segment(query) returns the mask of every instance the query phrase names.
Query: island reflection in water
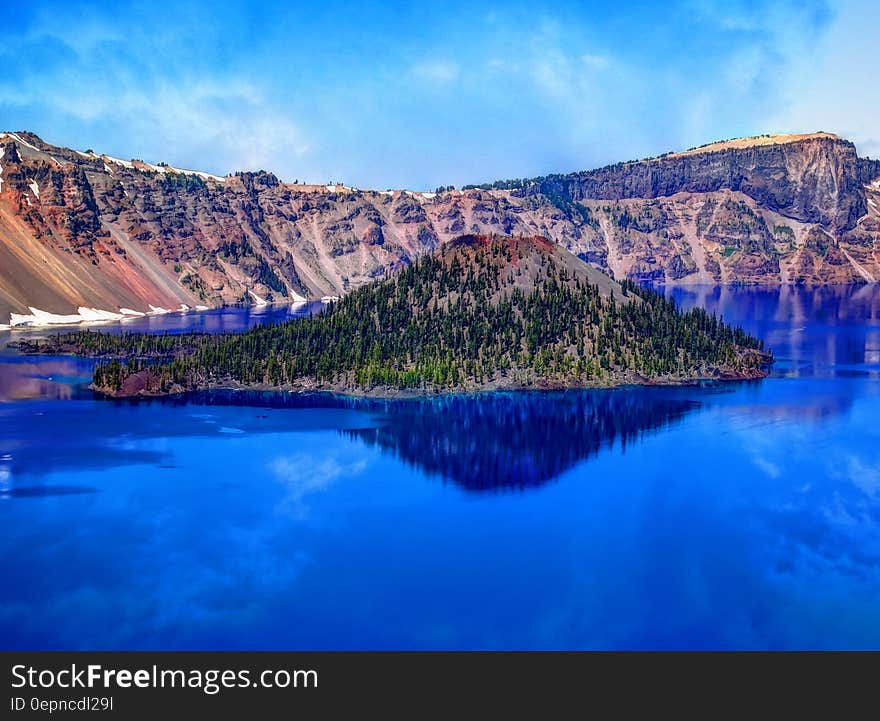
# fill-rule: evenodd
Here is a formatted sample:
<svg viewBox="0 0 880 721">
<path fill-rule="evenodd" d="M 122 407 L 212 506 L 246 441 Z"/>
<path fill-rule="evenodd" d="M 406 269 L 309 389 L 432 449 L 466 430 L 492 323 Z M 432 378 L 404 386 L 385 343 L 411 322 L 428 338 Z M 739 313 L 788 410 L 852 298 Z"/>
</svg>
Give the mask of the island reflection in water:
<svg viewBox="0 0 880 721">
<path fill-rule="evenodd" d="M 349 440 L 359 441 L 401 460 L 425 474 L 453 482 L 469 491 L 515 490 L 540 486 L 617 443 L 621 449 L 651 433 L 666 428 L 702 406 L 700 401 L 683 393 L 700 396 L 700 388 L 683 389 L 629 388 L 610 391 L 527 392 L 446 396 L 428 399 L 387 401 L 315 394 L 263 393 L 232 391 L 207 391 L 169 399 L 144 401 L 101 401 L 67 405 L 63 411 L 32 416 L 26 436 L 17 445 L 8 478 L 37 477 L 51 471 L 150 463 L 160 466 L 166 459 L 162 452 L 142 447 L 145 440 L 222 435 L 232 427 L 241 433 L 258 434 L 333 429 Z M 9 416 L 0 413 L 0 430 L 7 446 L 18 432 L 4 422 Z M 201 416 L 182 409 L 215 408 L 208 425 Z M 35 437 L 56 439 L 50 455 L 42 442 L 31 442 Z M 72 425 L 83 431 L 71 443 L 64 442 Z M 119 441 L 119 423 L 124 417 L 125 433 Z M 29 486 L 15 495 L 27 495 Z"/>
<path fill-rule="evenodd" d="M 647 433 L 667 427 L 701 406 L 697 401 L 664 396 L 662 392 L 629 389 L 619 391 L 494 394 L 486 396 L 458 396 L 415 402 L 389 404 L 384 422 L 373 428 L 340 431 L 392 454 L 424 473 L 449 480 L 470 491 L 524 489 L 541 485 L 617 442 L 624 448 Z"/>
<path fill-rule="evenodd" d="M 338 433 L 390 454 L 426 474 L 442 478 L 471 491 L 512 490 L 540 486 L 618 442 L 622 449 L 652 432 L 666 428 L 701 407 L 700 389 L 724 389 L 723 385 L 711 383 L 677 388 L 648 388 L 630 387 L 613 390 L 530 391 L 451 395 L 417 399 L 366 399 L 324 394 L 265 393 L 246 391 L 209 391 L 192 394 L 164 403 L 299 409 L 347 409 L 370 421 L 362 426 L 350 420 Z"/>
</svg>

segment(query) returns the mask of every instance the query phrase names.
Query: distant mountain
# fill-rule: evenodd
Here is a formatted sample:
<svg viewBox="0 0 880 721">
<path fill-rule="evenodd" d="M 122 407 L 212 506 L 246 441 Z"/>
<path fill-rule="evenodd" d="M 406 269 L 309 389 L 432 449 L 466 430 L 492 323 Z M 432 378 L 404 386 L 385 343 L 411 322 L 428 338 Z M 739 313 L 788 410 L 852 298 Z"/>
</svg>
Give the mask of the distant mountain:
<svg viewBox="0 0 880 721">
<path fill-rule="evenodd" d="M 324 186 L 283 183 L 269 172 L 241 173 L 224 177 L 52 146 L 31 133 L 0 133 L 0 318 L 11 312 L 38 322 L 52 322 L 51 313 L 94 320 L 98 311 L 143 313 L 237 302 L 289 301 L 342 294 L 397 269 L 462 233 L 496 233 L 547 237 L 616 278 L 675 283 L 836 283 L 880 280 L 880 163 L 858 157 L 853 144 L 827 133 L 740 139 L 592 171 L 494 183 L 477 188 L 430 193 L 359 190 L 339 185 Z"/>
<path fill-rule="evenodd" d="M 70 352 L 114 358 L 95 371 L 95 388 L 114 396 L 149 395 L 216 387 L 245 387 L 388 394 L 530 388 L 602 387 L 628 383 L 671 383 L 708 378 L 761 378 L 769 358 L 763 354 L 761 342 L 697 309 L 683 313 L 660 294 L 640 289 L 630 281 L 619 284 L 544 237 L 468 236 L 457 238 L 386 279 L 376 281 L 351 292 L 323 315 L 227 335 L 188 334 L 171 336 L 83 332 L 19 346 L 30 352 Z"/>
</svg>

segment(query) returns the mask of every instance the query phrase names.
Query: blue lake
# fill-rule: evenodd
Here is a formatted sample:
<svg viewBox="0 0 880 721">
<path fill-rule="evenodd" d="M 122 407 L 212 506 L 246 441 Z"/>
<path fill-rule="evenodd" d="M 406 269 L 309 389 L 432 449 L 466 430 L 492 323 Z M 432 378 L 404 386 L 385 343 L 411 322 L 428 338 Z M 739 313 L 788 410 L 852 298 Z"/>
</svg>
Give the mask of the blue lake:
<svg viewBox="0 0 880 721">
<path fill-rule="evenodd" d="M 67 358 L 36 358 L 0 351 L 0 647 L 39 649 L 335 649 L 880 648 L 880 286 L 774 290 L 702 288 L 670 291 L 683 306 L 701 305 L 761 336 L 778 358 L 772 377 L 755 383 L 590 392 L 504 394 L 389 403 L 284 394 L 210 393 L 166 401 L 118 402 L 97 399 L 87 388 L 92 362 Z M 233 330 L 285 318 L 288 310 L 226 310 L 133 321 L 154 330 Z"/>
</svg>

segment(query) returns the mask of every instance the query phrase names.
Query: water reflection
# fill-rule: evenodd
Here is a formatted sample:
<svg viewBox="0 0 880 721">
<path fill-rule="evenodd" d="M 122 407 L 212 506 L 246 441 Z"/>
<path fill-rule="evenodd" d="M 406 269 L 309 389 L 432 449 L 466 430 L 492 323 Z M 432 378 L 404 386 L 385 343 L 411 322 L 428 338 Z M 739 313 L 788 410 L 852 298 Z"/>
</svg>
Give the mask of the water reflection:
<svg viewBox="0 0 880 721">
<path fill-rule="evenodd" d="M 85 388 L 91 381 L 94 364 L 93 360 L 70 357 L 44 357 L 13 355 L 8 353 L 0 356 L 0 401 L 33 400 L 37 399 L 54 400 L 71 400 L 77 397 L 83 397 Z"/>
<path fill-rule="evenodd" d="M 665 289 L 685 310 L 697 306 L 719 314 L 726 320 L 743 327 L 762 338 L 778 358 L 773 374 L 786 377 L 820 376 L 829 377 L 859 376 L 874 379 L 880 378 L 880 284 L 815 287 L 785 286 L 776 288 L 699 286 Z"/>
<path fill-rule="evenodd" d="M 303 410 L 319 411 L 345 437 L 356 439 L 389 453 L 425 473 L 437 476 L 473 491 L 529 488 L 548 482 L 580 462 L 619 442 L 622 448 L 646 434 L 666 427 L 702 406 L 699 396 L 721 386 L 709 385 L 702 389 L 629 388 L 610 391 L 527 392 L 445 396 L 418 400 L 380 400 L 321 394 L 268 393 L 252 391 L 206 391 L 163 400 L 161 404 L 170 408 L 193 405 L 224 408 L 262 408 L 263 412 L 297 410 L 299 414 L 266 416 L 256 415 L 262 422 L 242 422 L 248 432 L 287 430 Z"/>
<path fill-rule="evenodd" d="M 161 400 L 119 402 L 99 400 L 46 407 L 43 403 L 7 408 L 0 414 L 0 446 L 10 454 L 5 466 L 8 478 L 38 478 L 58 470 L 76 471 L 143 464 L 164 467 L 169 462 L 167 446 L 150 447 L 145 441 L 170 439 L 331 430 L 387 452 L 424 472 L 451 481 L 469 490 L 522 489 L 544 484 L 584 460 L 619 442 L 621 447 L 680 420 L 686 414 L 701 407 L 699 389 L 628 389 L 613 391 L 585 391 L 454 396 L 425 400 L 391 401 L 347 398 L 339 396 L 225 391 L 210 391 Z M 31 408 L 23 428 L 22 408 Z"/>
<path fill-rule="evenodd" d="M 100 399 L 68 403 L 48 401 L 17 402 L 0 405 L 0 491 L 5 487 L 7 498 L 22 495 L 19 491 L 40 485 L 45 477 L 57 472 L 72 473 L 140 465 L 147 465 L 166 470 L 174 468 L 168 461 L 173 457 L 174 443 L 188 438 L 221 439 L 234 437 L 366 427 L 376 422 L 372 412 L 328 399 L 300 398 L 296 404 L 285 401 L 297 399 L 289 394 L 269 394 L 253 404 L 233 393 L 221 392 L 160 400 L 117 402 Z M 295 413 L 285 412 L 294 407 L 300 408 Z M 255 402 L 257 394 L 248 399 Z"/>
<path fill-rule="evenodd" d="M 343 434 L 390 452 L 425 473 L 441 477 L 472 491 L 528 488 L 545 484 L 580 462 L 619 442 L 622 448 L 647 433 L 667 427 L 701 405 L 695 400 L 680 398 L 661 389 L 627 389 L 613 392 L 526 393 L 477 396 L 457 396 L 423 401 L 387 404 L 384 422 L 372 428 L 344 430 Z"/>
</svg>

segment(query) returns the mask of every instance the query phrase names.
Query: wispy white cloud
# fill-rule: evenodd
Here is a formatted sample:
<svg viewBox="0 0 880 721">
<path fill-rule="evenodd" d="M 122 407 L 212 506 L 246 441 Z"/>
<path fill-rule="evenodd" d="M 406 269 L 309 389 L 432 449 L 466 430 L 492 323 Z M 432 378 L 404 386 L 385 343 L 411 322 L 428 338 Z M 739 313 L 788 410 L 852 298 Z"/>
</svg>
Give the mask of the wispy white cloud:
<svg viewBox="0 0 880 721">
<path fill-rule="evenodd" d="M 461 71 L 460 67 L 457 63 L 446 60 L 435 59 L 419 62 L 412 66 L 411 72 L 417 79 L 433 83 L 446 84 L 455 81 L 459 76 Z"/>
<path fill-rule="evenodd" d="M 779 466 L 775 463 L 761 456 L 757 456 L 752 459 L 755 465 L 765 473 L 769 477 L 775 479 L 780 477 L 781 473 Z"/>
<path fill-rule="evenodd" d="M 58 88 L 34 86 L 22 92 L 9 93 L 0 88 L 0 102 L 10 105 L 23 104 L 40 107 L 50 107 L 81 123 L 115 124 L 125 128 L 130 143 L 124 147 L 108 148 L 95 144 L 96 150 L 116 153 L 139 152 L 152 162 L 163 160 L 176 165 L 211 165 L 205 169 L 223 173 L 241 169 L 272 168 L 280 151 L 297 156 L 307 154 L 311 144 L 294 122 L 271 107 L 255 88 L 237 84 L 217 85 L 195 82 L 182 85 L 159 83 L 148 93 L 124 84 L 96 89 L 89 95 L 67 94 Z M 47 138 L 51 143 L 60 139 Z"/>
<path fill-rule="evenodd" d="M 787 100 L 771 120 L 776 125 L 814 130 L 822 129 L 836 132 L 854 141 L 861 153 L 880 158 L 880 93 L 875 91 L 878 59 L 876 30 L 880 25 L 880 3 L 844 0 L 835 4 L 827 31 L 815 39 L 808 51 L 791 58 L 792 65 L 781 87 Z"/>
<path fill-rule="evenodd" d="M 341 462 L 331 457 L 316 457 L 305 454 L 277 457 L 269 465 L 270 470 L 277 480 L 284 484 L 287 492 L 280 506 L 284 511 L 297 518 L 304 518 L 309 512 L 304 500 L 307 496 L 324 491 L 338 480 L 353 477 L 363 473 L 367 466 L 366 460 L 360 459 L 349 462 Z"/>
<path fill-rule="evenodd" d="M 854 454 L 847 454 L 845 458 L 837 459 L 830 470 L 831 477 L 849 482 L 863 493 L 869 500 L 880 500 L 880 467 L 873 462 L 869 462 Z"/>
<path fill-rule="evenodd" d="M 610 56 L 606 55 L 590 53 L 586 53 L 581 56 L 582 63 L 587 66 L 599 70 L 607 69 L 612 63 L 612 59 Z"/>
<path fill-rule="evenodd" d="M 275 168 L 280 156 L 289 160 L 306 156 L 313 144 L 291 114 L 280 107 L 267 90 L 237 73 L 207 73 L 185 67 L 175 60 L 166 58 L 162 51 L 164 40 L 134 31 L 124 38 L 117 26 L 86 19 L 76 33 L 59 32 L 58 22 L 38 21 L 6 50 L 6 57 L 60 57 L 63 61 L 50 68 L 35 62 L 19 66 L 18 72 L 0 80 L 0 106 L 8 111 L 27 109 L 60 119 L 75 127 L 93 128 L 92 136 L 82 139 L 97 150 L 127 157 L 134 152 L 145 159 L 224 173 L 242 169 Z M 49 142 L 78 145 L 74 137 L 46 137 Z"/>
<path fill-rule="evenodd" d="M 11 126 L 42 132 L 47 140 L 220 173 L 262 167 L 286 178 L 343 179 L 361 187 L 422 187 L 585 168 L 746 133 L 826 129 L 853 136 L 864 153 L 878 147 L 876 94 L 867 93 L 874 66 L 873 36 L 867 29 L 880 23 L 879 10 L 865 0 L 838 0 L 830 12 L 824 0 L 785 0 L 771 4 L 743 1 L 680 0 L 634 14 L 612 7 L 587 11 L 549 4 L 509 2 L 489 10 L 456 7 L 426 23 L 421 14 L 357 12 L 302 19 L 280 4 L 250 15 L 244 4 L 230 3 L 209 13 L 184 3 L 168 19 L 121 2 L 120 18 L 95 10 L 70 10 L 38 0 L 21 10 L 30 20 L 0 46 L 0 113 Z"/>
</svg>

